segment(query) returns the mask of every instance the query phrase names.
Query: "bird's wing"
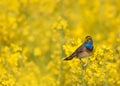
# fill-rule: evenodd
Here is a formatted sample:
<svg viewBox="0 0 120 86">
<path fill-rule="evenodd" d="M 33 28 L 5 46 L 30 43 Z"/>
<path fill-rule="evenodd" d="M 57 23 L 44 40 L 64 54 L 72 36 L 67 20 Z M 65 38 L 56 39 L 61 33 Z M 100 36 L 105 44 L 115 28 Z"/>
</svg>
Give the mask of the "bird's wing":
<svg viewBox="0 0 120 86">
<path fill-rule="evenodd" d="M 83 43 L 82 45 L 77 48 L 73 53 L 73 54 L 77 54 L 76 55 L 81 52 L 84 51 L 85 46 L 84 45 Z"/>
<path fill-rule="evenodd" d="M 84 50 L 85 46 L 83 44 L 75 50 L 71 55 L 64 59 L 65 60 L 70 60 L 74 58 L 72 57 L 78 56 L 78 54 Z"/>
</svg>

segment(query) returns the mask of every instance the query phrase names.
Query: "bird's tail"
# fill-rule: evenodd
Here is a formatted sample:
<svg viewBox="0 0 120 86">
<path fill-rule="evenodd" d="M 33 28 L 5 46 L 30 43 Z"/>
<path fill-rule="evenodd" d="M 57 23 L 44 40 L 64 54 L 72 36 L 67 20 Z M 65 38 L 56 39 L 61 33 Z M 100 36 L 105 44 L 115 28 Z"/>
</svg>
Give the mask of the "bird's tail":
<svg viewBox="0 0 120 86">
<path fill-rule="evenodd" d="M 64 60 L 71 60 L 76 56 L 74 54 L 70 55 L 70 56 L 65 58 Z"/>
<path fill-rule="evenodd" d="M 74 58 L 70 56 L 68 57 L 67 57 L 63 60 L 70 60 Z"/>
</svg>

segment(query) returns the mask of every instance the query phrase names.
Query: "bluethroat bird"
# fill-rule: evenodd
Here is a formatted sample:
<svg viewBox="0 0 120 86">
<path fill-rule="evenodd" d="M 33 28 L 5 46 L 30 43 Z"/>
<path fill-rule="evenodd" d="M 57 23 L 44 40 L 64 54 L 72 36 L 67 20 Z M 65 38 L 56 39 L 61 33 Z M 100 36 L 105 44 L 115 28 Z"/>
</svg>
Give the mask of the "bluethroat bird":
<svg viewBox="0 0 120 86">
<path fill-rule="evenodd" d="M 91 36 L 86 36 L 85 38 L 85 42 L 72 53 L 71 55 L 64 59 L 65 60 L 70 60 L 74 58 L 75 57 L 80 58 L 81 60 L 81 58 L 89 56 L 93 50 L 93 41 Z"/>
</svg>

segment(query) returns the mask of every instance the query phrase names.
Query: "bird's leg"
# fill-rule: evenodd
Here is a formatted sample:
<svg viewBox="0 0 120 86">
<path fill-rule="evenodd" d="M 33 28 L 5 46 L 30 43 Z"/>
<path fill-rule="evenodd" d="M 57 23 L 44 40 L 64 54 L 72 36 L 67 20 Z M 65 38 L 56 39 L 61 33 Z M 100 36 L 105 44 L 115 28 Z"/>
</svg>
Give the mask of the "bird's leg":
<svg viewBox="0 0 120 86">
<path fill-rule="evenodd" d="M 85 71 L 87 66 L 88 66 L 89 62 L 89 57 L 87 55 L 86 60 L 87 58 L 86 62 L 85 62 L 80 59 L 82 63 L 81 62 L 82 66 L 82 67 Z"/>
<path fill-rule="evenodd" d="M 85 68 L 88 64 L 88 55 L 86 58 L 87 60 L 85 64 L 84 65 Z"/>
<path fill-rule="evenodd" d="M 83 64 L 84 63 L 81 58 L 79 58 L 81 63 Z"/>
<path fill-rule="evenodd" d="M 87 69 L 86 68 L 89 64 L 90 63 L 90 59 L 88 55 L 86 58 L 85 56 L 86 60 L 85 62 L 81 59 L 83 58 L 78 58 L 80 59 L 80 63 L 83 69 Z"/>
<path fill-rule="evenodd" d="M 90 60 L 89 56 L 86 57 L 87 60 L 85 64 L 84 63 L 84 67 L 85 67 L 89 66 Z"/>
<path fill-rule="evenodd" d="M 85 69 L 85 65 L 84 67 L 85 63 L 82 59 L 83 58 L 78 58 L 80 59 L 80 63 L 83 70 Z"/>
</svg>

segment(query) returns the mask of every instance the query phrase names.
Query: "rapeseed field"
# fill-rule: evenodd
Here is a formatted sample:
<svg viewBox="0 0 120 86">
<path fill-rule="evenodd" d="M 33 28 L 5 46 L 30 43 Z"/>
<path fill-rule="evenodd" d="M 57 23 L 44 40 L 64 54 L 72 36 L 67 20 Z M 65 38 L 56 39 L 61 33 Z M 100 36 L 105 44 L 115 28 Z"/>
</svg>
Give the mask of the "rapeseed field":
<svg viewBox="0 0 120 86">
<path fill-rule="evenodd" d="M 0 86 L 120 86 L 120 0 L 0 0 Z M 85 36 L 91 35 L 93 39 L 94 49 L 91 55 L 80 60 L 75 58 L 69 61 L 64 61 L 63 59 L 68 56 L 77 48 L 84 42 Z"/>
</svg>

